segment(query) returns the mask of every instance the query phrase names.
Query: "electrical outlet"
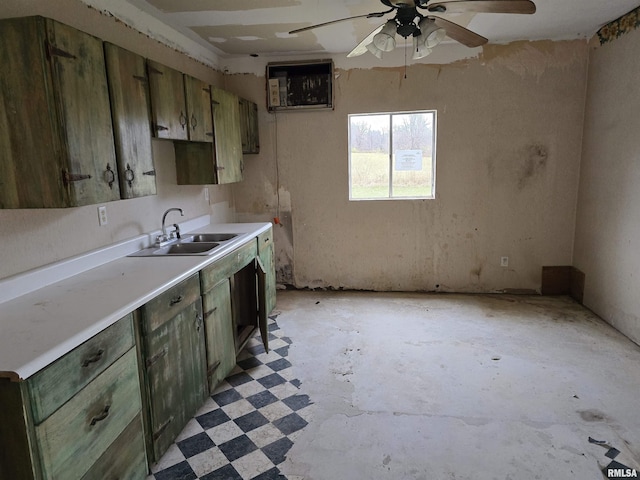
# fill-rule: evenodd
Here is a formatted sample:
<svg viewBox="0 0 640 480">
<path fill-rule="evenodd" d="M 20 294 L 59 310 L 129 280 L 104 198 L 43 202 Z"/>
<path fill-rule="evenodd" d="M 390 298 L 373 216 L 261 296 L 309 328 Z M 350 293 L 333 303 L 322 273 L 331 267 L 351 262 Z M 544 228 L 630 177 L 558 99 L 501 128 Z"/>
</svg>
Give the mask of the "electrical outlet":
<svg viewBox="0 0 640 480">
<path fill-rule="evenodd" d="M 204 197 L 205 201 L 209 203 L 210 199 L 208 186 L 203 189 L 204 191 Z"/>
<path fill-rule="evenodd" d="M 508 267 L 509 265 L 509 257 L 505 256 L 502 256 L 500 260 L 500 266 L 503 267 Z"/>
<path fill-rule="evenodd" d="M 99 206 L 98 208 L 99 226 L 103 226 L 108 224 L 108 220 L 106 206 Z"/>
</svg>

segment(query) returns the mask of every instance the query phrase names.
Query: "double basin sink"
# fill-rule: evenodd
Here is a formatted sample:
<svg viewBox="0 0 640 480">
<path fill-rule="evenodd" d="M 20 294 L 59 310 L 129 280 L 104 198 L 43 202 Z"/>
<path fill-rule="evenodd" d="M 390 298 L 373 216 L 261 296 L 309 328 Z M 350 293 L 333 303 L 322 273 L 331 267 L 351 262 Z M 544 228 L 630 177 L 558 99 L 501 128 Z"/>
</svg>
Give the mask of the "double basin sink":
<svg viewBox="0 0 640 480">
<path fill-rule="evenodd" d="M 139 251 L 128 256 L 169 256 L 192 255 L 208 255 L 214 252 L 214 250 L 224 243 L 234 239 L 239 234 L 225 233 L 195 233 L 188 234 L 165 245 L 159 246 L 153 246 Z"/>
</svg>

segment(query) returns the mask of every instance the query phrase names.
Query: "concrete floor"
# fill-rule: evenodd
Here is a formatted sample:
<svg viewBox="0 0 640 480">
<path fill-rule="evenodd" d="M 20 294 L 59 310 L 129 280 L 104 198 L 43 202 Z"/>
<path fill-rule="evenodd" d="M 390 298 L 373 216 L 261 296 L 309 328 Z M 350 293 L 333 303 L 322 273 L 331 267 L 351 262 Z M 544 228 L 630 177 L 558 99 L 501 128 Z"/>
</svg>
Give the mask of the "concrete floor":
<svg viewBox="0 0 640 480">
<path fill-rule="evenodd" d="M 465 479 L 482 480 L 561 479 L 602 480 L 610 445 L 621 452 L 615 459 L 626 466 L 640 469 L 640 348 L 569 298 L 535 296 L 279 291 L 277 308 L 279 325 L 292 340 L 289 356 L 304 391 L 314 403 L 310 424 L 300 433 L 280 470 L 291 480 Z M 608 441 L 607 447 L 589 443 L 588 437 Z"/>
</svg>

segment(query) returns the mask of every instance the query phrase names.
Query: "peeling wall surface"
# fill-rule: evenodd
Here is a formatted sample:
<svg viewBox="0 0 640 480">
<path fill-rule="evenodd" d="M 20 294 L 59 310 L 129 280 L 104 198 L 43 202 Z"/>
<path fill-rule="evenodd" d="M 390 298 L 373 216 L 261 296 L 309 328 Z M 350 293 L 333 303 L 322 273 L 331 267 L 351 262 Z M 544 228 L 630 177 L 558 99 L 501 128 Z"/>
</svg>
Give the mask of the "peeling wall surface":
<svg viewBox="0 0 640 480">
<path fill-rule="evenodd" d="M 202 186 L 180 186 L 176 185 L 175 161 L 173 143 L 165 140 L 151 140 L 156 169 L 157 195 L 106 203 L 108 222 L 106 226 L 99 227 L 97 205 L 64 209 L 0 209 L 0 279 L 145 233 L 159 229 L 163 212 L 169 207 L 182 207 L 185 213 L 185 220 L 209 214 L 217 221 L 234 221 L 232 188 L 228 186 L 209 186 L 210 201 L 205 200 Z M 29 0 L 22 1 L 0 0 L 0 18 L 36 15 L 52 18 L 174 68 L 216 85 L 221 84 L 222 74 L 171 49 L 126 26 L 122 23 L 76 0 L 63 0 L 52 2 Z"/>
<path fill-rule="evenodd" d="M 335 70 L 335 110 L 267 113 L 265 109 L 265 78 L 251 74 L 228 75 L 224 86 L 258 103 L 261 153 L 245 157 L 245 181 L 236 187 L 236 210 L 240 216 L 280 217 L 281 243 L 275 235 L 279 262 L 279 281 L 299 287 L 381 290 L 484 292 L 505 291 L 539 291 L 542 265 L 570 265 L 572 257 L 588 55 L 586 41 L 518 43 L 486 48 L 481 56 L 446 65 L 411 65 L 405 68 L 390 68 Z M 437 109 L 436 199 L 432 200 L 348 201 L 348 113 L 412 111 Z M 500 256 L 509 256 L 509 267 L 500 267 Z"/>
<path fill-rule="evenodd" d="M 634 341 L 640 343 L 640 237 L 640 136 L 640 88 L 637 81 L 640 76 L 640 30 L 636 30 L 591 49 L 578 210 L 576 228 L 574 265 L 586 274 L 584 301 L 586 305 Z"/>
</svg>

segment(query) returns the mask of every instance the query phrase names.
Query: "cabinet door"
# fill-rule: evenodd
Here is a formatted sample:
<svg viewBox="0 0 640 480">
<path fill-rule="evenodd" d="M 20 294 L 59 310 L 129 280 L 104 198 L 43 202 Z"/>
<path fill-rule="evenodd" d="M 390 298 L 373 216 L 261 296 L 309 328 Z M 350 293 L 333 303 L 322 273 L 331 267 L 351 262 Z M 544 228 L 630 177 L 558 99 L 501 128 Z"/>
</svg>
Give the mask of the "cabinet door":
<svg viewBox="0 0 640 480">
<path fill-rule="evenodd" d="M 132 198 L 156 194 L 155 170 L 152 153 L 151 140 L 150 109 L 145 58 L 112 44 L 104 43 L 115 140 L 121 198 Z"/>
<path fill-rule="evenodd" d="M 188 75 L 184 75 L 185 92 L 187 111 L 187 119 L 190 141 L 213 142 L 213 126 L 211 106 L 211 95 L 210 86 L 203 82 L 195 78 Z"/>
<path fill-rule="evenodd" d="M 275 276 L 274 253 L 274 245 L 272 239 L 271 241 L 259 249 L 259 258 L 265 273 L 265 307 L 267 315 L 271 313 L 275 307 L 276 299 L 276 283 Z M 261 240 L 259 236 L 259 241 Z"/>
<path fill-rule="evenodd" d="M 63 24 L 47 19 L 47 35 L 51 67 L 53 74 L 55 100 L 58 108 L 60 127 L 64 129 L 63 146 L 65 151 L 66 167 L 63 182 L 68 192 L 70 206 L 76 206 L 92 204 L 119 199 L 120 195 L 116 169 L 116 159 L 103 46 L 100 40 Z"/>
<path fill-rule="evenodd" d="M 237 95 L 212 86 L 211 94 L 212 98 L 217 178 L 217 184 L 234 183 L 242 180 L 243 163 L 240 127 L 239 105 Z"/>
<path fill-rule="evenodd" d="M 187 121 L 183 74 L 178 71 L 151 60 L 147 60 L 147 65 L 149 80 L 152 117 L 152 127 L 154 135 L 159 138 L 178 140 L 188 140 Z"/>
<path fill-rule="evenodd" d="M 268 328 L 267 321 L 268 323 L 267 304 L 267 294 L 266 290 L 267 274 L 266 270 L 259 257 L 257 257 L 256 260 L 257 287 L 258 307 L 258 325 L 265 350 L 268 354 L 269 350 L 268 343 Z"/>
<path fill-rule="evenodd" d="M 257 111 L 257 104 L 248 100 L 243 98 L 239 98 L 241 136 L 242 148 L 243 154 L 255 154 L 259 153 L 259 137 Z"/>
<path fill-rule="evenodd" d="M 144 339 L 146 376 L 149 400 L 152 443 L 153 443 L 153 461 L 157 461 L 170 445 L 204 401 L 207 395 L 206 381 L 204 332 L 201 301 L 199 299 L 173 318 L 148 334 Z"/>
<path fill-rule="evenodd" d="M 215 388 L 234 368 L 236 359 L 232 317 L 230 283 L 226 278 L 203 296 L 203 302 L 207 359 L 207 373 L 209 385 L 209 390 L 211 394 Z"/>
<path fill-rule="evenodd" d="M 102 43 L 98 39 L 67 26 L 41 17 L 27 17 L 0 20 L 0 61 L 3 71 L 0 79 L 0 176 L 2 183 L 0 190 L 0 208 L 44 208 L 77 206 L 119 199 L 114 144 Z"/>
</svg>

